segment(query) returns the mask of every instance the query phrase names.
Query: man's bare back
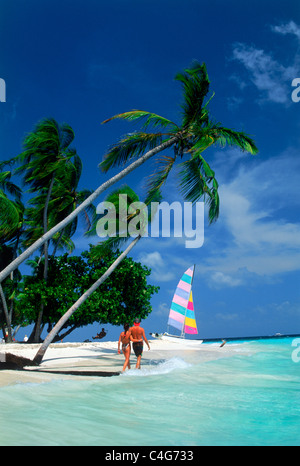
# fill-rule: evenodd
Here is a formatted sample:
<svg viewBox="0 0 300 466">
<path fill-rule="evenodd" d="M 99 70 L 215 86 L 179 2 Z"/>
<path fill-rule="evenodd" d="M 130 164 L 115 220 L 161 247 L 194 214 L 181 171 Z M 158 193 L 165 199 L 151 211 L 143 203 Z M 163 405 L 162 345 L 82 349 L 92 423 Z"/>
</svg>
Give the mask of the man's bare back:
<svg viewBox="0 0 300 466">
<path fill-rule="evenodd" d="M 150 350 L 150 346 L 145 334 L 145 332 L 143 328 L 138 325 L 140 325 L 138 319 L 136 319 L 134 326 L 130 328 L 131 336 L 131 341 L 136 340 L 141 340 L 138 342 L 134 342 L 133 345 L 133 349 L 137 358 L 137 361 L 136 368 L 140 368 L 141 359 L 143 350 L 143 339 L 147 345 L 149 350 Z"/>
<path fill-rule="evenodd" d="M 144 329 L 140 327 L 135 326 L 131 328 L 131 333 L 133 338 L 135 339 L 142 340 L 145 334 Z"/>
</svg>

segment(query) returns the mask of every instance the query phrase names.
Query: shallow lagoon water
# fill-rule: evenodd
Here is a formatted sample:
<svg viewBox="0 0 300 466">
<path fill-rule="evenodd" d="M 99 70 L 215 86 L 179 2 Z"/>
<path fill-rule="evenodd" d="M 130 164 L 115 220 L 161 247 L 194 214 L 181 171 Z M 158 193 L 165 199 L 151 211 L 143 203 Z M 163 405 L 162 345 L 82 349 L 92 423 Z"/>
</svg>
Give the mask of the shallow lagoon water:
<svg viewBox="0 0 300 466">
<path fill-rule="evenodd" d="M 190 354 L 188 358 L 175 356 L 169 359 L 152 361 L 150 365 L 144 365 L 141 371 L 133 370 L 119 377 L 59 380 L 38 384 L 19 384 L 0 388 L 0 445 L 68 445 L 145 446 L 252 445 L 300 445 L 300 363 L 294 362 L 292 356 L 296 348 L 292 346 L 293 338 L 258 340 L 228 344 L 233 352 L 230 357 L 202 361 L 200 353 Z"/>
</svg>

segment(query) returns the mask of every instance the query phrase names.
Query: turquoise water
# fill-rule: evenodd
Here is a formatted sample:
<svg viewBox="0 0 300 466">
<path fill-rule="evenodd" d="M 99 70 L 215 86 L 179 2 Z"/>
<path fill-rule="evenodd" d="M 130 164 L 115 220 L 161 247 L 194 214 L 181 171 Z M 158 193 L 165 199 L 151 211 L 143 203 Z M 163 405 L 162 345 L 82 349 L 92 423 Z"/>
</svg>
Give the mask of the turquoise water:
<svg viewBox="0 0 300 466">
<path fill-rule="evenodd" d="M 0 445 L 56 445 L 153 446 L 244 445 L 300 445 L 300 361 L 300 351 L 296 353 L 297 348 L 292 346 L 293 338 L 262 340 L 239 343 L 228 343 L 233 356 L 201 363 L 201 353 L 196 354 L 186 362 L 183 358 L 173 358 L 167 361 L 156 361 L 139 371 L 132 371 L 123 376 L 110 378 L 89 378 L 85 380 L 74 379 L 66 381 L 58 380 L 40 384 L 21 384 L 0 388 Z"/>
</svg>

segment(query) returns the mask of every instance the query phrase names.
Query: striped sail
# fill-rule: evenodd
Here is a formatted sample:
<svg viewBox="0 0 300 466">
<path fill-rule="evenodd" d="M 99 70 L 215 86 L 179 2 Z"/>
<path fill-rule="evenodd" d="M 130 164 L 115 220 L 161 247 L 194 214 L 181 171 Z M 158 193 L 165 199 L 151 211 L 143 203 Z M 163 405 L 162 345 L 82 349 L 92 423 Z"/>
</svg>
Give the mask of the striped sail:
<svg viewBox="0 0 300 466">
<path fill-rule="evenodd" d="M 182 334 L 186 333 L 191 334 L 198 334 L 195 318 L 193 301 L 192 292 L 192 285 L 194 270 L 195 266 L 192 266 L 184 273 L 179 282 L 174 295 L 169 315 L 168 325 L 169 325 L 179 330 Z"/>
</svg>

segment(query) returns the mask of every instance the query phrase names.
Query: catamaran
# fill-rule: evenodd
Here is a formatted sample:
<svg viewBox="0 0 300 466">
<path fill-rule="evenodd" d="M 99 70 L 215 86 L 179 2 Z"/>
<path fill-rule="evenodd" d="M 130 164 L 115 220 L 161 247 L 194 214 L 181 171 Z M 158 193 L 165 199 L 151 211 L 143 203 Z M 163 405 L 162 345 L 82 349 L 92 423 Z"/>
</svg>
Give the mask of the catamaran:
<svg viewBox="0 0 300 466">
<path fill-rule="evenodd" d="M 197 335 L 198 333 L 195 316 L 192 289 L 193 280 L 195 269 L 195 264 L 185 271 L 180 280 L 177 286 L 172 302 L 169 314 L 168 325 L 168 332 L 162 333 L 164 334 L 151 333 L 152 337 L 176 343 L 180 342 L 187 346 L 194 346 L 203 343 L 203 340 L 189 340 L 185 339 L 185 334 Z M 168 333 L 170 326 L 180 331 L 180 335 L 172 335 Z"/>
</svg>

